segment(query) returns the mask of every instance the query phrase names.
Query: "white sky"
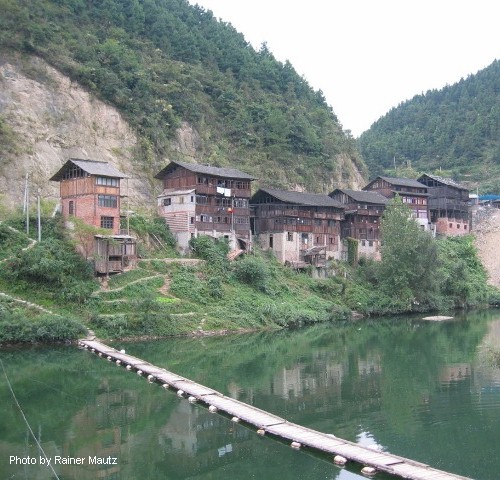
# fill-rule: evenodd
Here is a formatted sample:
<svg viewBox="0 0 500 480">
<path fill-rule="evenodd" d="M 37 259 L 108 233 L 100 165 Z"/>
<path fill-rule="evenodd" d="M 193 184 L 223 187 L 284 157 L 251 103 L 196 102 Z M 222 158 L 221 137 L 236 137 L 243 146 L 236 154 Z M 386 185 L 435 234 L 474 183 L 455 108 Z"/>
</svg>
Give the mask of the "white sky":
<svg viewBox="0 0 500 480">
<path fill-rule="evenodd" d="M 188 0 L 192 4 L 197 4 L 214 13 L 215 17 L 231 23 L 257 50 L 264 41 L 275 57 L 282 62 L 288 59 L 299 74 L 303 76 L 315 90 L 321 89 L 345 129 L 350 129 L 355 138 L 370 127 L 373 122 L 403 101 L 428 90 L 453 84 L 487 66 L 500 56 L 500 1 L 493 0 L 356 0 Z"/>
</svg>

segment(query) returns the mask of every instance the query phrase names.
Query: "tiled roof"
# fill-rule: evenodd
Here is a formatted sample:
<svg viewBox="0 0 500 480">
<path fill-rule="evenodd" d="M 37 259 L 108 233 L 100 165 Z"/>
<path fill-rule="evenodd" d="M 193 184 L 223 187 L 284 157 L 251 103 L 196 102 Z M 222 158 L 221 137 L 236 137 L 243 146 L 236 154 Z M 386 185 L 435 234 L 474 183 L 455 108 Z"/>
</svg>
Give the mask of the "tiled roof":
<svg viewBox="0 0 500 480">
<path fill-rule="evenodd" d="M 247 180 L 253 180 L 255 177 L 235 169 L 231 168 L 212 167 L 212 166 L 176 161 L 172 161 L 154 177 L 158 179 L 163 179 L 170 169 L 177 165 L 182 167 L 192 172 L 210 175 L 217 177 L 228 178 L 233 178 Z"/>
<path fill-rule="evenodd" d="M 128 178 L 128 176 L 124 174 L 107 162 L 102 161 L 78 159 L 71 158 L 65 163 L 57 173 L 50 178 L 51 181 L 60 181 L 66 170 L 71 167 L 72 164 L 77 166 L 90 175 L 111 177 L 120 178 Z"/>
<path fill-rule="evenodd" d="M 450 178 L 443 177 L 429 174 L 423 174 L 419 179 L 423 178 L 424 177 L 428 177 L 432 179 L 445 185 L 451 186 L 457 188 L 465 190 L 469 189 Z"/>
<path fill-rule="evenodd" d="M 378 192 L 372 191 L 355 190 L 345 189 L 336 189 L 331 195 L 337 192 L 341 192 L 347 195 L 352 198 L 356 202 L 362 202 L 362 203 L 386 205 L 390 201 Z"/>
<path fill-rule="evenodd" d="M 281 190 L 269 188 L 262 188 L 251 198 L 253 199 L 262 192 L 266 193 L 280 201 L 296 205 L 315 206 L 320 206 L 333 207 L 343 209 L 344 207 L 342 204 L 325 194 L 318 194 Z M 252 203 L 251 199 L 250 203 Z"/>
<path fill-rule="evenodd" d="M 412 187 L 421 188 L 427 188 L 426 186 L 416 180 L 406 178 L 388 177 L 384 176 L 380 176 L 376 178 L 380 178 L 393 185 Z"/>
</svg>

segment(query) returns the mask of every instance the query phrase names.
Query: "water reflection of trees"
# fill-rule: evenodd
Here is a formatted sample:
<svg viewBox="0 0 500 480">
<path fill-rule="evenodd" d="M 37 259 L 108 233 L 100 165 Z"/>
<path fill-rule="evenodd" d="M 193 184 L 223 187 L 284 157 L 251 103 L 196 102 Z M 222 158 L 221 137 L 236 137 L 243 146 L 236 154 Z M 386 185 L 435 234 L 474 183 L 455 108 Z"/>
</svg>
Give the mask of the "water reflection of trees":
<svg viewBox="0 0 500 480">
<path fill-rule="evenodd" d="M 302 330 L 202 339 L 181 339 L 125 346 L 128 352 L 237 398 L 301 424 L 355 441 L 364 435 L 392 451 L 443 467 L 442 452 L 449 450 L 450 439 L 462 439 L 464 428 L 468 429 L 467 438 L 491 453 L 490 445 L 497 445 L 500 422 L 496 405 L 500 405 L 500 377 L 476 362 L 477 348 L 487 333 L 487 318 L 474 320 L 470 318 L 459 323 L 431 324 L 412 319 L 364 321 L 360 323 L 317 327 Z M 243 465 L 264 477 L 302 471 L 304 459 L 299 460 L 284 447 L 263 441 L 247 429 L 148 383 L 144 380 L 94 356 L 72 348 L 5 350 L 1 356 L 12 375 L 12 383 L 30 421 L 42 427 L 42 439 L 52 444 L 52 450 L 66 456 L 119 456 L 119 469 L 63 469 L 64 478 L 156 478 L 250 478 L 240 471 Z M 25 447 L 25 429 L 4 385 L 0 383 L 0 401 L 8 413 L 0 418 L 0 456 L 7 457 Z M 458 445 L 457 451 L 446 455 L 467 473 L 465 445 Z M 319 475 L 335 478 L 330 465 L 305 460 L 306 464 Z M 264 465 L 260 457 L 267 458 L 274 447 L 279 451 L 280 467 Z M 7 477 L 17 473 L 12 468 L 0 466 L 0 476 Z M 497 339 L 491 327 L 488 341 Z M 429 438 L 436 447 L 429 449 Z"/>
</svg>

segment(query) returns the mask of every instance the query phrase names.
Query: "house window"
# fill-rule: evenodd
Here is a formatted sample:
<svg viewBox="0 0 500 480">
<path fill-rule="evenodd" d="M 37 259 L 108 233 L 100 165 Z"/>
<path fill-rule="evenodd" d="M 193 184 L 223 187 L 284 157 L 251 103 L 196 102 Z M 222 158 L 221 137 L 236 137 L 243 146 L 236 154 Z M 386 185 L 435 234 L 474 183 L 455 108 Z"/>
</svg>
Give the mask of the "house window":
<svg viewBox="0 0 500 480">
<path fill-rule="evenodd" d="M 179 202 L 180 204 L 184 204 L 184 196 L 180 196 L 179 198 Z"/>
<path fill-rule="evenodd" d="M 269 236 L 269 248 L 271 248 L 272 250 L 273 246 L 273 236 L 271 233 Z"/>
<path fill-rule="evenodd" d="M 207 185 L 209 182 L 207 177 L 202 176 L 198 176 L 197 179 L 197 183 L 199 184 L 203 184 Z"/>
<path fill-rule="evenodd" d="M 193 203 L 194 202 L 194 198 L 196 197 L 192 196 L 190 198 L 190 202 Z"/>
<path fill-rule="evenodd" d="M 200 215 L 200 221 L 203 222 L 208 223 L 210 220 L 208 215 L 202 215 L 204 214 Z"/>
<path fill-rule="evenodd" d="M 460 224 L 457 224 L 457 229 L 460 229 Z"/>
<path fill-rule="evenodd" d="M 196 195 L 196 203 L 199 204 L 208 204 L 209 202 L 209 200 L 207 196 L 201 195 Z"/>
<path fill-rule="evenodd" d="M 453 228 L 453 224 L 451 223 L 449 223 L 449 228 Z"/>
<path fill-rule="evenodd" d="M 244 199 L 243 199 L 238 198 L 234 199 L 234 207 L 240 208 L 244 208 L 248 207 L 248 200 Z"/>
<path fill-rule="evenodd" d="M 226 207 L 230 207 L 232 202 L 231 198 L 216 197 L 215 200 L 216 205 L 219 206 Z"/>
<path fill-rule="evenodd" d="M 119 180 L 118 178 L 106 177 L 96 177 L 96 184 L 98 185 L 107 186 L 118 187 L 119 185 Z"/>
<path fill-rule="evenodd" d="M 103 207 L 113 208 L 117 208 L 117 196 L 113 195 L 98 195 L 98 206 Z"/>
<path fill-rule="evenodd" d="M 170 206 L 171 204 L 171 198 L 164 198 L 163 201 L 163 206 Z"/>
<path fill-rule="evenodd" d="M 190 217 L 190 224 L 194 224 L 195 222 L 195 217 Z"/>
<path fill-rule="evenodd" d="M 69 215 L 74 215 L 74 201 L 69 201 L 69 205 L 68 212 Z"/>
<path fill-rule="evenodd" d="M 464 225 L 464 229 L 467 229 L 467 225 Z"/>
<path fill-rule="evenodd" d="M 293 232 L 288 232 L 287 235 L 287 241 L 293 241 Z"/>
<path fill-rule="evenodd" d="M 249 189 L 250 187 L 250 186 L 249 182 L 240 181 L 236 181 L 236 188 L 239 189 Z"/>
<path fill-rule="evenodd" d="M 114 222 L 114 218 L 112 217 L 105 216 L 101 216 L 101 219 L 100 224 L 101 228 L 109 229 L 113 229 Z"/>
<path fill-rule="evenodd" d="M 66 179 L 81 178 L 89 175 L 80 168 L 75 165 L 73 165 L 67 170 L 66 170 L 62 176 L 62 179 Z"/>
</svg>

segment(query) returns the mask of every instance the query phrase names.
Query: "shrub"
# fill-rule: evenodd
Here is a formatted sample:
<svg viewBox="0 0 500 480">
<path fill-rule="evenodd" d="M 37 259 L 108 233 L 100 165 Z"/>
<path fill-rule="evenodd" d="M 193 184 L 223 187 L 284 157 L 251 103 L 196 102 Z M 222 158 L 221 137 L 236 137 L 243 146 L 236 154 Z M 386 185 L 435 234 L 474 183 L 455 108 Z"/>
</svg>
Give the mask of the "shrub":
<svg viewBox="0 0 500 480">
<path fill-rule="evenodd" d="M 17 256 L 8 262 L 11 276 L 45 284 L 50 284 L 57 287 L 61 287 L 70 278 L 81 280 L 89 280 L 93 278 L 93 273 L 91 265 L 75 252 L 70 243 L 61 240 L 53 239 L 48 239 L 37 244 L 31 249 L 20 252 Z"/>
<path fill-rule="evenodd" d="M 67 301 L 82 303 L 86 300 L 96 285 L 94 281 L 92 266 L 76 253 L 69 242 L 55 239 L 49 239 L 36 244 L 33 248 L 19 252 L 17 256 L 8 261 L 5 275 L 19 284 L 23 282 L 29 282 L 37 284 L 43 288 L 52 292 L 55 296 Z"/>
<path fill-rule="evenodd" d="M 261 257 L 248 255 L 235 263 L 233 269 L 234 275 L 238 281 L 242 282 L 264 291 L 271 276 L 269 268 L 265 262 Z"/>
<path fill-rule="evenodd" d="M 0 343 L 33 343 L 37 342 L 52 343 L 73 340 L 85 335 L 87 331 L 83 325 L 75 320 L 68 318 L 60 317 L 52 315 L 42 315 L 35 319 L 28 319 L 22 314 L 16 313 L 0 315 Z"/>
<path fill-rule="evenodd" d="M 13 255 L 23 248 L 27 247 L 31 241 L 21 232 L 13 231 L 5 225 L 0 224 L 0 259 L 8 258 L 9 256 Z"/>
<path fill-rule="evenodd" d="M 203 235 L 196 238 L 192 238 L 189 243 L 190 246 L 195 256 L 206 261 L 206 267 L 211 273 L 215 273 L 219 275 L 224 275 L 228 272 L 229 262 L 226 255 L 229 253 L 229 245 L 226 239 L 214 239 L 207 236 Z"/>
<path fill-rule="evenodd" d="M 149 216 L 151 217 L 136 214 L 136 215 L 129 217 L 129 223 L 130 229 L 134 231 L 138 236 L 154 235 L 169 247 L 175 247 L 176 242 L 174 237 L 164 219 L 158 216 Z"/>
</svg>

